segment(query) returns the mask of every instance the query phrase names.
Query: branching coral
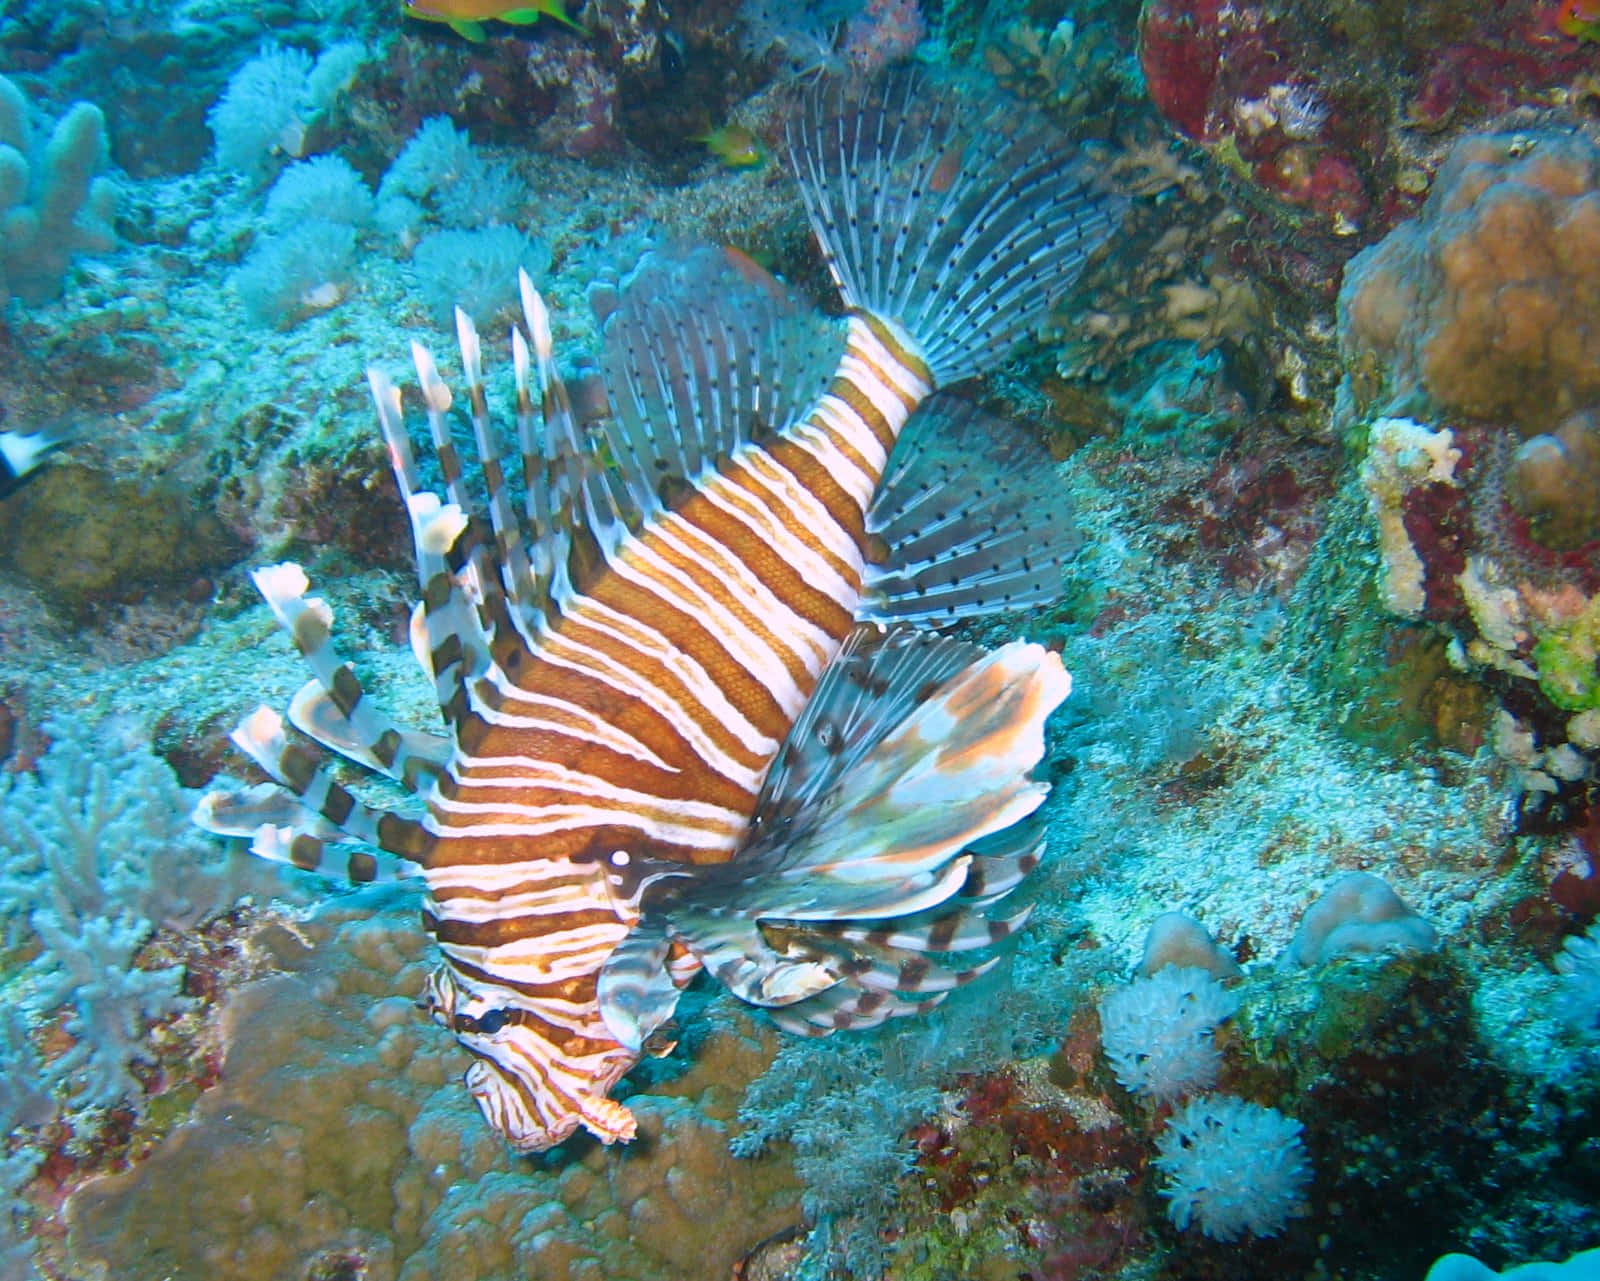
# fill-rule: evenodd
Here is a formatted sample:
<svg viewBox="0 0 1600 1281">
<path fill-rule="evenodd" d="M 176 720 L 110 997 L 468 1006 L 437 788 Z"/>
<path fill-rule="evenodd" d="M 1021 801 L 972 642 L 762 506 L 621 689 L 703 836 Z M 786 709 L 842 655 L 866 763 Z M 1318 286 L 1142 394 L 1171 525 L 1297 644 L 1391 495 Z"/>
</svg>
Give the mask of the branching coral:
<svg viewBox="0 0 1600 1281">
<path fill-rule="evenodd" d="M 90 103 L 77 103 L 55 124 L 47 139 L 36 139 L 29 126 L 27 106 L 15 84 L 0 75 L 0 304 L 13 294 L 29 305 L 57 297 L 68 263 L 80 252 L 107 252 L 117 244 L 112 225 L 117 190 L 108 178 L 95 176 L 105 162 L 107 147 L 104 115 Z"/>
<path fill-rule="evenodd" d="M 1191 1101 L 1174 1115 L 1158 1144 L 1159 1155 L 1154 1163 L 1170 1180 L 1162 1194 L 1170 1199 L 1169 1215 L 1180 1231 L 1193 1224 L 1208 1236 L 1229 1243 L 1242 1235 L 1271 1236 L 1281 1231 L 1287 1218 L 1294 1214 L 1312 1173 L 1300 1137 L 1302 1125 L 1274 1109 L 1224 1095 L 1207 1095 Z"/>
<path fill-rule="evenodd" d="M 297 158 L 305 153 L 307 129 L 348 86 L 369 55 L 361 42 L 349 41 L 333 45 L 315 60 L 305 52 L 269 42 L 233 75 L 222 98 L 213 106 L 206 119 L 216 139 L 216 158 L 222 167 L 260 178 L 284 158 Z"/>
<path fill-rule="evenodd" d="M 143 1043 L 148 1026 L 184 1008 L 180 969 L 138 969 L 134 959 L 156 927 L 184 927 L 232 901 L 237 891 L 223 863 L 187 821 L 191 804 L 166 765 L 138 743 L 121 743 L 113 726 L 90 727 L 62 720 L 47 727 L 55 742 L 34 775 L 15 775 L 0 790 L 7 821 L 0 829 L 0 926 L 7 946 L 22 953 L 38 948 L 24 970 L 23 1005 L 41 1016 L 64 1007 L 71 1047 L 47 1064 L 46 1080 L 65 1083 L 76 1105 L 111 1105 L 138 1097 L 142 1090 L 131 1066 L 149 1055 Z"/>
</svg>

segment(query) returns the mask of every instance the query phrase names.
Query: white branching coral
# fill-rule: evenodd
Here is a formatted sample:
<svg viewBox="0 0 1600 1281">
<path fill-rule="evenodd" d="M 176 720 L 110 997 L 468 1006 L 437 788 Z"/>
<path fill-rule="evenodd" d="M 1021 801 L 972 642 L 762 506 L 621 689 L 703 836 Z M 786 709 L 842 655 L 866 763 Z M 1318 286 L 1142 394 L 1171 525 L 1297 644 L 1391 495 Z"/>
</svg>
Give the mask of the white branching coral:
<svg viewBox="0 0 1600 1281">
<path fill-rule="evenodd" d="M 1215 1041 L 1215 1030 L 1236 1012 L 1238 1002 L 1208 971 L 1193 966 L 1167 966 L 1148 978 L 1140 978 L 1108 995 L 1100 1005 L 1102 1047 L 1121 1085 L 1158 1100 L 1169 1100 L 1215 1083 L 1222 1058 Z"/>
<path fill-rule="evenodd" d="M 114 1104 L 140 1092 L 129 1066 L 146 1055 L 141 1043 L 146 1027 L 184 1008 L 180 968 L 139 969 L 134 963 L 143 944 L 158 927 L 182 928 L 229 904 L 243 887 L 230 876 L 226 862 L 188 820 L 192 801 L 163 761 L 148 751 L 142 731 L 123 737 L 111 723 L 94 726 L 62 720 L 45 726 L 54 743 L 33 774 L 20 773 L 0 782 L 0 807 L 7 819 L 0 827 L 0 937 L 10 947 L 30 938 L 43 945 L 20 976 L 20 1002 L 37 1017 L 64 1008 L 73 1046 L 45 1066 L 46 1079 L 68 1083 L 75 1105 Z"/>
<path fill-rule="evenodd" d="M 1232 1242 L 1242 1235 L 1275 1236 L 1298 1210 L 1312 1171 L 1300 1138 L 1301 1124 L 1272 1108 L 1224 1095 L 1210 1095 L 1193 1099 L 1175 1113 L 1158 1142 L 1159 1155 L 1154 1163 L 1169 1179 L 1161 1194 L 1169 1199 L 1169 1218 L 1181 1230 L 1194 1226 L 1217 1241 Z"/>
</svg>

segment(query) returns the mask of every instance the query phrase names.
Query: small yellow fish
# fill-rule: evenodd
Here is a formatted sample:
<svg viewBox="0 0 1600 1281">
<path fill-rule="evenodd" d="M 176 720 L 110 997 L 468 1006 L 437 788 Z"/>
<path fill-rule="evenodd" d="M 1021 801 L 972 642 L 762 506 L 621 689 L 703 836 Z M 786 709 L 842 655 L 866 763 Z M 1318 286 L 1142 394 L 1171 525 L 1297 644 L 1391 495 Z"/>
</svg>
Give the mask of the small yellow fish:
<svg viewBox="0 0 1600 1281">
<path fill-rule="evenodd" d="M 582 34 L 588 35 L 588 31 L 565 13 L 564 0 L 401 0 L 401 8 L 405 16 L 421 20 L 444 23 L 469 41 L 480 42 L 485 38 L 484 21 L 493 20 L 515 25 L 535 24 L 541 16 L 547 16 Z"/>
<path fill-rule="evenodd" d="M 689 141 L 700 142 L 727 167 L 735 169 L 749 169 L 759 167 L 767 159 L 767 150 L 762 140 L 748 128 L 736 125 L 724 125 L 692 137 Z"/>
</svg>

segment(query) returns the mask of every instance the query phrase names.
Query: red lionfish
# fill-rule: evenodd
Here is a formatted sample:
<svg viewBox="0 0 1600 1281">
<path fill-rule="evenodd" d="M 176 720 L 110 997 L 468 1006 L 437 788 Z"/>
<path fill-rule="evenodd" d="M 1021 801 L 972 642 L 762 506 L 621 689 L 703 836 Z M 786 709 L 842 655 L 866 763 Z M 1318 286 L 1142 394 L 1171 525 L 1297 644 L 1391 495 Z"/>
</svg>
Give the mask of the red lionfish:
<svg viewBox="0 0 1600 1281">
<path fill-rule="evenodd" d="M 607 1094 L 647 1049 L 658 1049 L 680 990 L 701 967 L 787 1030 L 816 1036 L 927 1010 L 993 963 L 940 964 L 1011 934 L 1028 914 L 995 909 L 1041 858 L 1043 722 L 1071 688 L 1057 655 L 1022 641 L 989 651 L 927 628 L 1054 597 L 1071 523 L 1046 493 L 1048 469 L 1018 480 L 972 457 L 939 462 L 939 438 L 960 425 L 983 436 L 1010 429 L 933 390 L 989 368 L 1036 326 L 1119 219 L 1124 201 L 1100 189 L 1082 152 L 1013 104 L 982 106 L 904 74 L 870 88 L 814 90 L 790 120 L 787 142 L 813 228 L 848 311 L 842 327 L 813 316 L 748 261 L 710 251 L 646 260 L 605 319 L 602 367 L 610 404 L 599 423 L 580 423 L 556 367 L 546 306 L 523 276 L 525 331 L 512 331 L 517 434 L 527 488 L 519 518 L 497 451 L 475 328 L 457 312 L 461 367 L 488 511 L 480 513 L 450 431 L 452 394 L 425 348 L 412 350 L 446 496 L 422 488 L 395 386 L 376 369 L 368 377 L 414 535 L 421 593 L 412 638 L 441 710 L 444 734 L 404 728 L 379 710 L 331 644 L 331 612 L 293 563 L 257 570 L 254 581 L 315 675 L 282 716 L 260 707 L 232 736 L 275 782 L 205 798 L 196 820 L 215 833 L 250 836 L 255 853 L 310 869 L 328 865 L 331 845 L 352 847 L 345 870 L 356 880 L 421 871 L 425 921 L 443 955 L 424 1002 L 473 1057 L 464 1081 L 487 1119 L 520 1151 L 546 1150 L 582 1126 L 606 1143 L 633 1137 L 635 1117 Z M 367 805 L 334 779 L 318 744 L 395 781 L 423 807 L 417 818 Z"/>
</svg>

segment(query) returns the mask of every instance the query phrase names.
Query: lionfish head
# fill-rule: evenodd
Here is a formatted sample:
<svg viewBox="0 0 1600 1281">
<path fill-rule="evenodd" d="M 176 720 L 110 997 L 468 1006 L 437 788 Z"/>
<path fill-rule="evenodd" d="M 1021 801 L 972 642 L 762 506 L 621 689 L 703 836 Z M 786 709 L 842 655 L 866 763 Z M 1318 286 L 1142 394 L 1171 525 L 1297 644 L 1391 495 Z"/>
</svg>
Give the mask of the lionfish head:
<svg viewBox="0 0 1600 1281">
<path fill-rule="evenodd" d="M 485 1119 L 517 1152 L 544 1152 L 569 1138 L 581 1125 L 606 1144 L 633 1139 L 637 1121 L 628 1109 L 604 1095 L 635 1059 L 615 1043 L 600 1049 L 593 1062 L 578 1061 L 540 1034 L 542 1021 L 514 1003 L 512 993 L 496 990 L 481 992 L 463 983 L 446 965 L 429 976 L 422 1001 L 436 1022 L 449 1029 L 474 1060 L 462 1079 Z"/>
</svg>

